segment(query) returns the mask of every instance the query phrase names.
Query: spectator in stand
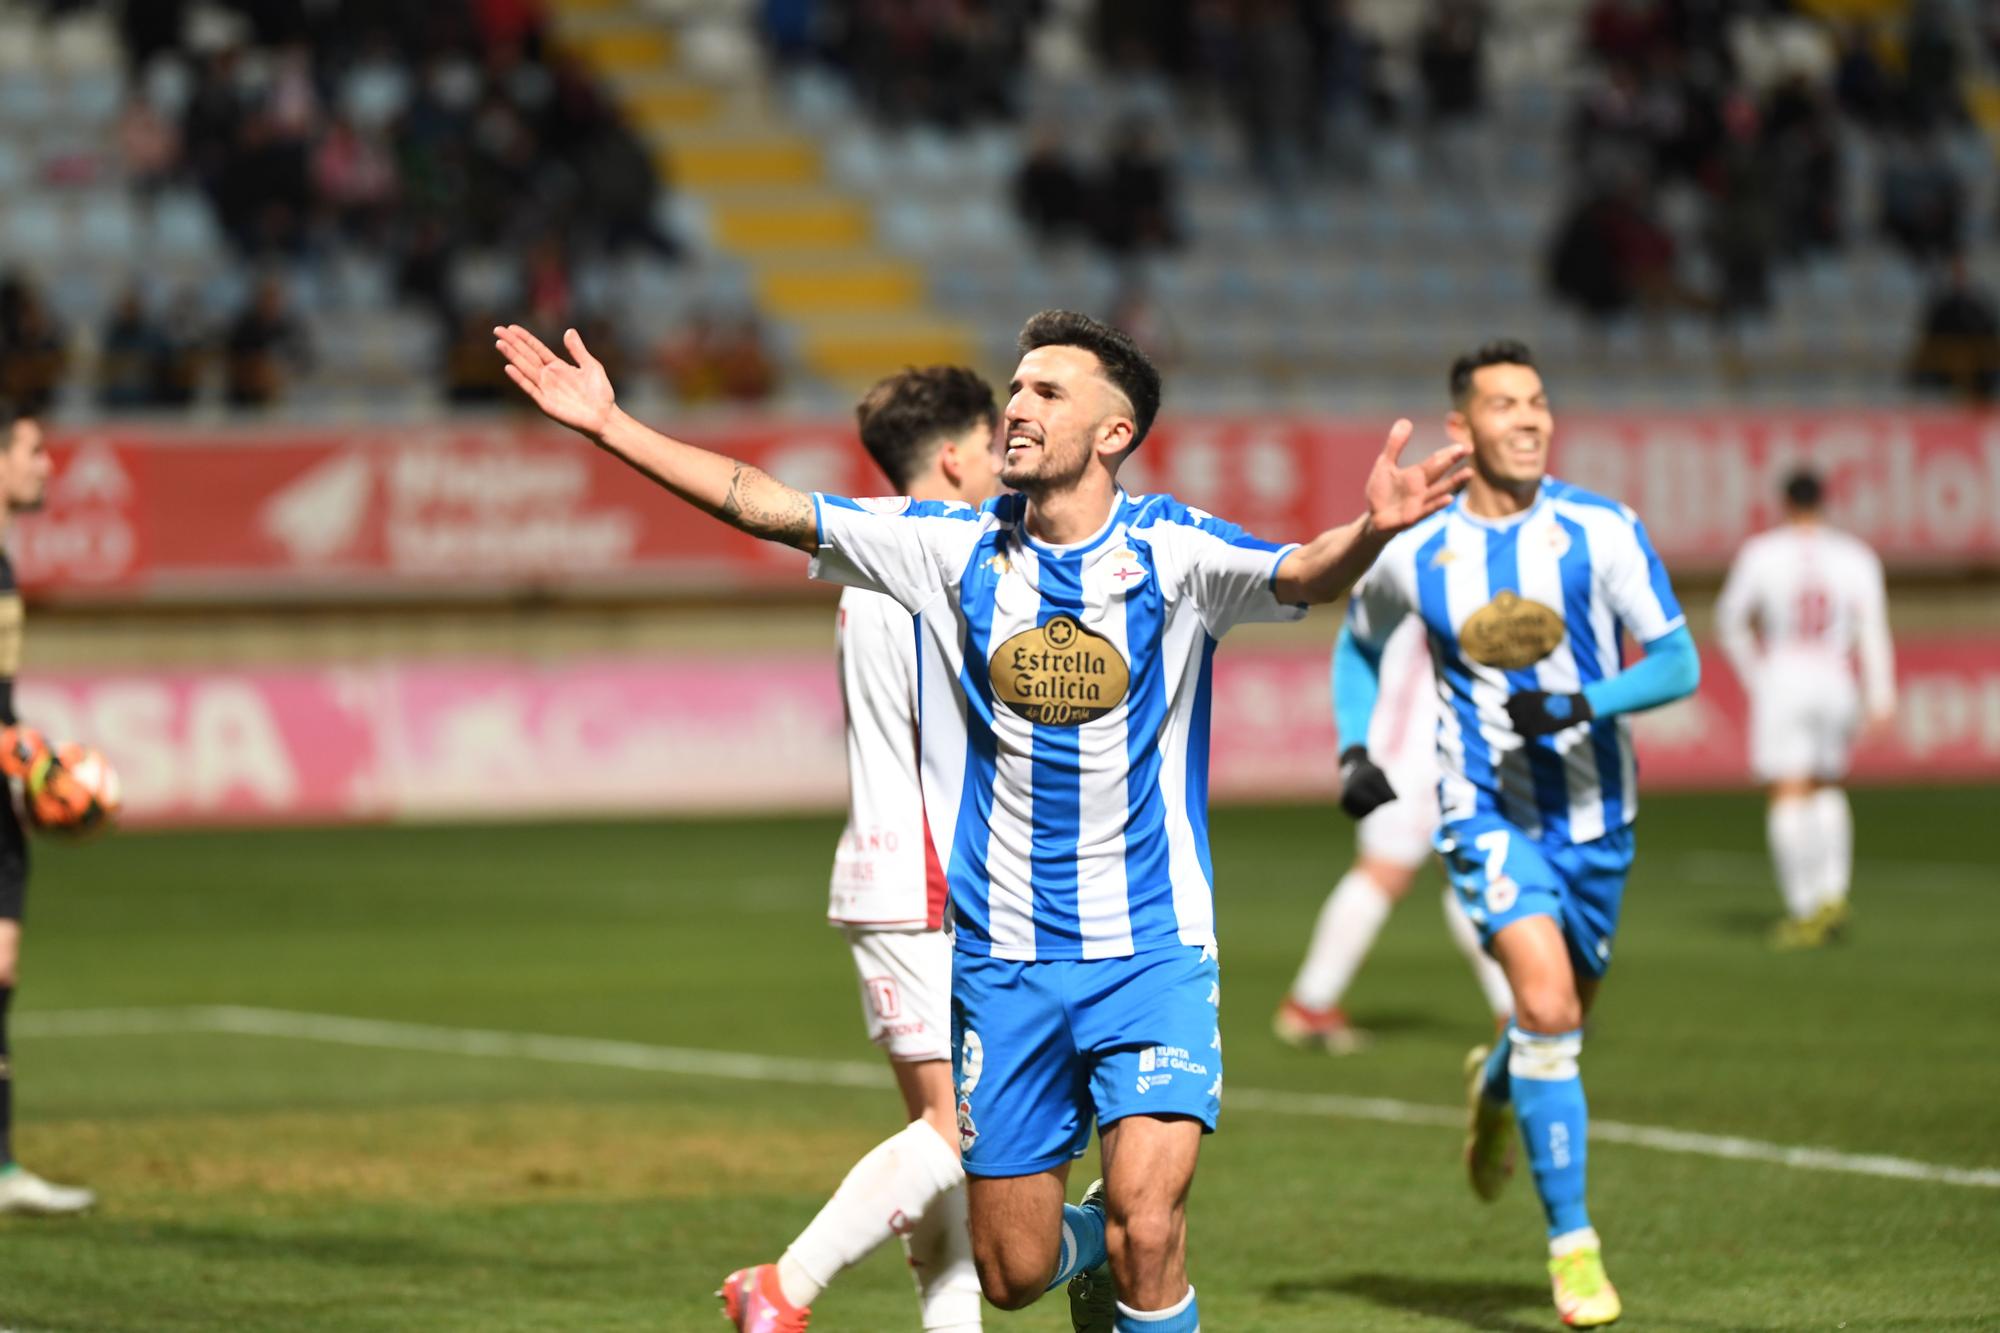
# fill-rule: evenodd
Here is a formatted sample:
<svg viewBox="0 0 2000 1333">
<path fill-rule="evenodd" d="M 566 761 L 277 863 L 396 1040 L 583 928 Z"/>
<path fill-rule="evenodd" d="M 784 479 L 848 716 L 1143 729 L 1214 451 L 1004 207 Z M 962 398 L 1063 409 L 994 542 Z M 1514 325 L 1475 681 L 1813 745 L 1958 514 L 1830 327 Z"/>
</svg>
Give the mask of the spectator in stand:
<svg viewBox="0 0 2000 1333">
<path fill-rule="evenodd" d="M 1948 278 L 1932 298 L 1922 317 L 1917 345 L 1911 357 L 1909 380 L 1914 388 L 1949 394 L 1960 401 L 1982 406 L 1991 405 L 2000 395 L 2000 311 L 1991 293 L 1974 284 L 1962 254 L 1953 256 L 1947 270 Z"/>
<path fill-rule="evenodd" d="M 1172 165 L 1160 140 L 1147 123 L 1135 120 L 1124 123 L 1116 133 L 1101 179 L 1093 193 L 1093 225 L 1099 245 L 1114 256 L 1129 256 L 1171 249 L 1179 242 L 1174 196 L 1175 188 Z"/>
<path fill-rule="evenodd" d="M 23 415 L 43 415 L 62 380 L 68 361 L 66 340 L 37 288 L 18 272 L 0 278 L 0 395 L 16 404 Z"/>
<path fill-rule="evenodd" d="M 1551 286 L 1556 296 L 1573 304 L 1595 322 L 1603 322 L 1641 306 L 1654 313 L 1687 303 L 1677 275 L 1675 240 L 1660 221 L 1642 178 L 1634 178 L 1584 197 L 1559 230 L 1549 259 Z"/>
<path fill-rule="evenodd" d="M 398 185 L 395 162 L 386 145 L 372 134 L 363 131 L 345 113 L 334 120 L 315 149 L 312 168 L 315 193 L 321 209 L 339 233 L 352 239 L 379 245 L 386 240 L 394 214 Z"/>
<path fill-rule="evenodd" d="M 1484 109 L 1484 47 L 1489 18 L 1484 0 L 1433 0 L 1418 35 L 1418 69 L 1424 92 L 1426 140 L 1433 169 L 1443 180 L 1479 187 L 1485 159 L 1472 139 Z"/>
<path fill-rule="evenodd" d="M 1712 171 L 1706 238 L 1716 276 L 1713 309 L 1725 322 L 1766 311 L 1770 303 L 1770 273 L 1777 232 L 1772 196 L 1773 163 L 1766 153 L 1757 104 L 1749 95 L 1740 93 L 1731 98 L 1724 111 L 1725 145 Z"/>
<path fill-rule="evenodd" d="M 1352 0 L 1330 0 L 1321 14 L 1322 23 L 1316 30 L 1316 76 L 1325 123 L 1322 144 L 1329 163 L 1338 174 L 1360 180 L 1372 176 L 1371 130 L 1394 119 L 1394 101 L 1383 80 L 1383 43 L 1354 17 Z"/>
<path fill-rule="evenodd" d="M 1027 154 L 1016 174 L 1013 185 L 1014 201 L 1019 217 L 1039 242 L 1068 240 L 1083 233 L 1089 220 L 1088 187 L 1083 175 L 1068 152 L 1066 135 L 1054 125 L 1037 130 Z"/>
<path fill-rule="evenodd" d="M 159 353 L 153 367 L 150 395 L 153 402 L 161 407 L 184 407 L 193 403 L 199 395 L 208 367 L 212 349 L 212 333 L 199 296 L 192 288 L 182 288 L 169 304 L 161 324 Z"/>
<path fill-rule="evenodd" d="M 508 397 L 509 384 L 504 372 L 504 364 L 493 356 L 493 329 L 499 320 L 491 309 L 475 308 L 457 320 L 446 341 L 443 359 L 447 401 L 456 406 L 484 406 L 504 402 Z"/>
<path fill-rule="evenodd" d="M 1896 86 L 1882 59 L 1880 34 L 1873 23 L 1857 20 L 1843 28 L 1840 38 L 1840 54 L 1835 77 L 1835 92 L 1841 109 L 1867 127 L 1878 128 L 1886 124 L 1895 112 Z"/>
<path fill-rule="evenodd" d="M 1965 114 L 1960 88 L 1963 70 L 1951 7 L 1942 0 L 1911 0 L 1906 13 L 1902 41 L 1905 67 L 1903 119 L 1920 134 L 1951 128 L 1964 120 Z"/>
<path fill-rule="evenodd" d="M 1236 120 L 1252 170 L 1280 204 L 1290 205 L 1300 182 L 1307 128 L 1318 117 L 1309 48 L 1300 38 L 1290 0 L 1242 0 L 1232 9 L 1219 9 L 1203 16 L 1212 27 L 1203 44 L 1216 50 L 1215 62 L 1226 103 Z"/>
<path fill-rule="evenodd" d="M 752 312 L 724 319 L 707 310 L 696 310 L 682 330 L 666 339 L 656 357 L 670 388 L 683 404 L 694 405 L 717 402 L 756 403 L 768 398 L 777 388 L 776 367 L 766 348 L 761 324 Z"/>
<path fill-rule="evenodd" d="M 227 401 L 235 407 L 266 407 L 282 399 L 289 376 L 310 368 L 310 347 L 304 327 L 290 309 L 284 287 L 276 277 L 267 275 L 258 282 L 250 300 L 230 325 L 224 344 Z"/>
<path fill-rule="evenodd" d="M 143 95 L 135 95 L 127 99 L 118 123 L 118 143 L 121 162 L 126 178 L 143 205 L 150 207 L 157 195 L 179 172 L 181 165 L 181 141 L 179 129 Z"/>
<path fill-rule="evenodd" d="M 155 406 L 156 368 L 166 343 L 162 331 L 146 311 L 142 293 L 136 285 L 126 288 L 101 336 L 98 372 L 98 401 L 106 410 L 133 410 Z"/>
<path fill-rule="evenodd" d="M 1960 250 L 1963 233 L 1964 191 L 1946 155 L 1945 146 L 1937 135 L 1920 133 L 1906 126 L 1898 128 L 1885 141 L 1879 186 L 1881 231 L 1913 260 L 1922 264 L 1939 260 Z"/>
</svg>

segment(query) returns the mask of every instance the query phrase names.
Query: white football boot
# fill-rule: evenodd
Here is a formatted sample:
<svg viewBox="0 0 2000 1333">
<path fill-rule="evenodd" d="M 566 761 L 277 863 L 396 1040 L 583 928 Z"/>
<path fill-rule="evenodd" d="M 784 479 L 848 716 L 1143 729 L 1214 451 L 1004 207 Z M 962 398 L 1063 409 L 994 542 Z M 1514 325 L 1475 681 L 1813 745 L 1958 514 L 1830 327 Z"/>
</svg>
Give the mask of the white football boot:
<svg viewBox="0 0 2000 1333">
<path fill-rule="evenodd" d="M 0 1214 L 47 1216 L 69 1215 L 84 1212 L 96 1204 L 96 1195 L 89 1189 L 54 1184 L 15 1164 L 0 1171 Z"/>
</svg>

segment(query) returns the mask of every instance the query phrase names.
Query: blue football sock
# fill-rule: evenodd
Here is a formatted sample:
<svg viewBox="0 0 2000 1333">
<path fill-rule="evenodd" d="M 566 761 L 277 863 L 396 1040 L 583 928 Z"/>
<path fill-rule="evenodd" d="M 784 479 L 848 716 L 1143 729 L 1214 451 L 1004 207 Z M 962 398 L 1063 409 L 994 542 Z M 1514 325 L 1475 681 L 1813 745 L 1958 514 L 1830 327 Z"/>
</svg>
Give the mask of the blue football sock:
<svg viewBox="0 0 2000 1333">
<path fill-rule="evenodd" d="M 1495 1041 L 1486 1061 L 1483 1094 L 1488 1100 L 1498 1103 L 1510 1102 L 1512 1095 L 1509 1067 L 1512 1053 L 1512 1037 L 1517 1030 L 1510 1023 L 1505 1032 Z"/>
<path fill-rule="evenodd" d="M 1191 1286 L 1186 1295 L 1178 1304 L 1163 1310 L 1142 1312 L 1135 1310 L 1121 1302 L 1117 1303 L 1117 1313 L 1113 1333 L 1199 1333 L 1199 1316 L 1194 1290 Z"/>
<path fill-rule="evenodd" d="M 1526 1146 L 1536 1189 L 1546 1212 L 1551 1237 L 1591 1226 L 1585 1201 L 1587 1106 L 1578 1066 L 1582 1040 L 1581 1030 L 1557 1035 L 1536 1034 L 1510 1030 L 1511 1058 L 1509 1064 L 1514 1105 Z"/>
<path fill-rule="evenodd" d="M 1056 1272 L 1047 1289 L 1052 1290 L 1066 1283 L 1078 1273 L 1097 1268 L 1106 1262 L 1105 1218 L 1102 1209 L 1065 1203 L 1059 1260 Z"/>
</svg>

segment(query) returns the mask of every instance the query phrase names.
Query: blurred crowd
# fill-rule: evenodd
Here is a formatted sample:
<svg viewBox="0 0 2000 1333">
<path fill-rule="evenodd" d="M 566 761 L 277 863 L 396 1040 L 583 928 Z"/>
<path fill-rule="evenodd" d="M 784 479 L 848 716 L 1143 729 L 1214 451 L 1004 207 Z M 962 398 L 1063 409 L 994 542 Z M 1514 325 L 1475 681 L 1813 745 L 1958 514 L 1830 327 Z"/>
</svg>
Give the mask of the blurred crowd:
<svg viewBox="0 0 2000 1333">
<path fill-rule="evenodd" d="M 677 263 L 654 152 L 588 73 L 546 36 L 541 0 L 42 0 L 51 13 L 102 6 L 116 13 L 125 48 L 127 93 L 115 147 L 142 207 L 171 191 L 203 198 L 253 282 L 222 311 L 196 293 L 133 285 L 99 328 L 99 401 L 111 408 L 166 408 L 215 396 L 240 407 L 274 403 L 316 366 L 314 281 L 338 255 L 367 255 L 402 304 L 433 315 L 446 396 L 467 404 L 508 398 L 487 343 L 497 313 L 522 311 L 544 328 L 576 323 L 621 357 L 627 336 L 598 307 L 609 262 Z M 1886 19 L 1827 22 L 1800 0 L 1592 0 L 1578 32 L 1583 76 L 1560 121 L 1570 196 L 1547 243 L 1550 292 L 1591 320 L 1694 312 L 1729 332 L 1768 309 L 1783 269 L 1880 240 L 1915 264 L 1932 285 L 1908 371 L 1913 385 L 1990 396 L 2000 373 L 1992 300 L 1961 257 L 1994 233 L 1991 145 L 1979 140 L 1960 92 L 1969 74 L 2000 75 L 2000 2 L 1913 0 Z M 1496 34 L 1512 16 L 1493 0 L 1411 0 L 1392 34 L 1364 0 L 759 0 L 754 15 L 773 68 L 831 77 L 882 127 L 956 133 L 999 126 L 1019 146 L 1010 202 L 1029 235 L 1129 259 L 1199 245 L 1180 202 L 1194 141 L 1226 140 L 1276 205 L 1296 208 L 1309 184 L 1367 181 L 1390 142 L 1414 148 L 1427 182 L 1475 211 L 1501 187 L 1509 160 L 1488 89 Z M 764 326 L 746 309 L 699 309 L 661 343 L 625 357 L 685 401 L 758 402 L 778 389 L 780 364 Z M 0 391 L 45 398 L 65 376 L 68 342 L 32 281 L 13 273 L 0 279 Z M 1055 33 L 1070 44 L 1069 76 L 1109 90 L 1086 125 L 1047 94 Z M 1118 301 L 1176 341 L 1133 266 Z"/>
<path fill-rule="evenodd" d="M 337 241 L 352 242 L 392 256 L 404 294 L 448 309 L 446 257 L 470 247 L 526 255 L 552 246 L 565 255 L 640 246 L 671 257 L 677 245 L 655 222 L 656 171 L 645 147 L 588 75 L 545 40 L 539 6 L 530 0 L 345 0 L 339 5 L 236 0 L 237 26 L 189 25 L 182 0 L 150 0 L 121 7 L 133 89 L 120 130 L 130 173 L 142 191 L 185 180 L 205 192 L 230 240 L 251 260 L 296 260 Z"/>
<path fill-rule="evenodd" d="M 1956 259 L 1976 235 L 1991 235 L 1997 219 L 1973 216 L 1972 171 L 1991 172 L 1991 150 L 1974 131 L 1959 89 L 1972 61 L 2000 61 L 2000 43 L 1974 41 L 1957 8 L 1943 0 L 1912 0 L 1895 19 L 1830 24 L 1780 0 L 1596 0 L 1588 12 L 1584 46 L 1591 64 L 1589 83 L 1572 107 L 1567 135 L 1575 198 L 1552 241 L 1548 266 L 1554 291 L 1592 318 L 1693 309 L 1710 313 L 1727 326 L 1767 311 L 1779 270 L 1874 239 L 1884 240 L 1962 306 L 1972 292 Z M 1872 179 L 1849 180 L 1858 162 Z M 2000 21 L 1985 31 L 2000 38 Z"/>
<path fill-rule="evenodd" d="M 664 183 L 647 146 L 586 69 L 547 38 L 541 0 L 203 0 L 124 0 L 103 5 L 115 13 L 126 56 L 126 100 L 117 124 L 117 156 L 144 210 L 171 189 L 198 192 L 245 269 L 259 275 L 236 309 L 215 313 L 193 291 L 164 296 L 137 284 L 121 295 L 100 332 L 99 402 L 109 409 L 185 406 L 215 387 L 230 406 L 269 405 L 313 365 L 306 320 L 289 296 L 341 254 L 361 254 L 386 274 L 397 301 L 434 314 L 450 398 L 476 402 L 494 387 L 488 368 L 495 288 L 547 328 L 592 318 L 575 297 L 579 265 L 639 255 L 668 264 L 681 258 L 681 243 L 661 225 Z M 20 348 L 61 341 L 31 283 L 15 276 L 0 324 L 7 375 L 46 397 L 62 374 L 62 356 L 24 357 Z M 50 17 L 99 6 L 94 0 L 44 0 Z M 485 351 L 478 371 L 464 351 L 474 329 Z M 465 281 L 466 260 L 476 258 L 485 283 Z"/>
</svg>

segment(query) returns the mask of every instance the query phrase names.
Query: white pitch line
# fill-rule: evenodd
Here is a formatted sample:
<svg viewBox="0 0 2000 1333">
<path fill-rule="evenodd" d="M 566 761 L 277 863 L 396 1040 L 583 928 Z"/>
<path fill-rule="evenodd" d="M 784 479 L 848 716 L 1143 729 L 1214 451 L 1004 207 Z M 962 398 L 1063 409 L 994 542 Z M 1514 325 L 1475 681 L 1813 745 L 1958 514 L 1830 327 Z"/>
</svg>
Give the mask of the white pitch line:
<svg viewBox="0 0 2000 1333">
<path fill-rule="evenodd" d="M 238 1006 L 191 1006 L 178 1008 L 73 1010 L 24 1015 L 15 1021 L 18 1035 L 43 1037 L 152 1035 L 171 1032 L 212 1033 L 294 1039 L 362 1047 L 544 1062 L 794 1085 L 874 1088 L 891 1086 L 891 1073 L 877 1063 L 770 1056 L 619 1041 L 440 1026 Z M 1884 1155 L 1871 1155 L 1593 1119 L 1591 1139 L 1671 1153 L 1767 1163 L 1796 1169 L 2000 1190 L 2000 1169 L 1955 1167 Z M 1231 1087 L 1225 1103 L 1232 1110 L 1450 1128 L 1464 1124 L 1462 1109 L 1392 1099 Z"/>
</svg>

